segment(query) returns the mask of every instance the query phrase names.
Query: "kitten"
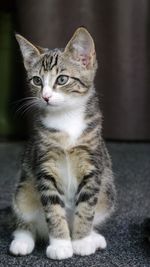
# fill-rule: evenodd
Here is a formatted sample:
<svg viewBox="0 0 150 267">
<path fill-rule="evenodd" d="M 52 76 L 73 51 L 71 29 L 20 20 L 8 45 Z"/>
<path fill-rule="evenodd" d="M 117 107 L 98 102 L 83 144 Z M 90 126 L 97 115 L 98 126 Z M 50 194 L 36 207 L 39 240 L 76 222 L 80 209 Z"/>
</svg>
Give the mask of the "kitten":
<svg viewBox="0 0 150 267">
<path fill-rule="evenodd" d="M 85 28 L 78 28 L 72 38 L 64 49 L 58 49 L 50 50 L 37 47 L 32 44 L 23 37 L 17 34 L 16 37 L 22 53 L 30 87 L 30 92 L 29 105 L 33 105 L 37 108 L 33 118 L 33 131 L 25 152 L 23 160 L 20 180 L 13 201 L 13 210 L 16 217 L 16 227 L 10 247 L 10 252 L 15 255 L 27 255 L 33 251 L 37 237 L 45 237 L 49 238 L 49 244 L 46 250 L 47 258 L 60 259 L 70 258 L 73 254 L 84 255 L 89 255 L 93 253 L 98 249 L 104 249 L 106 246 L 105 238 L 96 231 L 96 226 L 100 225 L 111 213 L 114 209 L 115 195 L 115 189 L 114 185 L 110 159 L 101 134 L 102 124 L 102 116 L 100 111 L 97 97 L 94 86 L 94 79 L 97 67 L 95 48 L 93 39 Z"/>
</svg>

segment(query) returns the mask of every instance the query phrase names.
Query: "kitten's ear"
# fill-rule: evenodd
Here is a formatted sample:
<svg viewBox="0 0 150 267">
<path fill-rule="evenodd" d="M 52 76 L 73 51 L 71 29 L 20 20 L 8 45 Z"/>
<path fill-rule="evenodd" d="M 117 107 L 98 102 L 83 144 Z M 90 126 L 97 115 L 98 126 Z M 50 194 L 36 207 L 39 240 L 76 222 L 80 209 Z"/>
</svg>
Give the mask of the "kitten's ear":
<svg viewBox="0 0 150 267">
<path fill-rule="evenodd" d="M 41 52 L 40 49 L 39 49 L 32 44 L 26 39 L 22 36 L 18 34 L 15 35 L 20 47 L 23 57 L 24 61 L 24 65 L 26 69 L 30 68 L 35 61 L 40 55 Z"/>
<path fill-rule="evenodd" d="M 73 60 L 78 61 L 88 69 L 93 66 L 94 63 L 96 58 L 95 47 L 94 42 L 91 36 L 87 30 L 85 28 L 81 27 L 76 30 L 73 36 L 67 45 L 64 52 L 69 54 L 69 56 L 71 56 Z"/>
</svg>

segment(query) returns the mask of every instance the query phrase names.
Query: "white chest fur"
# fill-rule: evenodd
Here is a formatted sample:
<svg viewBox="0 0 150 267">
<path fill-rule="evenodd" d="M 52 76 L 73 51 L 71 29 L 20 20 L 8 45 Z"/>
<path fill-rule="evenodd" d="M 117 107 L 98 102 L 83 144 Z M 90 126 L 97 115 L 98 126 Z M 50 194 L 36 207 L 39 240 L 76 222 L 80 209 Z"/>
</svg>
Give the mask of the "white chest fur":
<svg viewBox="0 0 150 267">
<path fill-rule="evenodd" d="M 48 128 L 54 128 L 60 131 L 66 132 L 69 136 L 72 142 L 75 142 L 77 138 L 81 135 L 84 130 L 86 126 L 84 119 L 84 112 L 83 108 L 81 109 L 75 110 L 71 110 L 66 112 L 48 113 L 46 117 L 44 118 L 43 119 L 43 124 Z"/>
</svg>

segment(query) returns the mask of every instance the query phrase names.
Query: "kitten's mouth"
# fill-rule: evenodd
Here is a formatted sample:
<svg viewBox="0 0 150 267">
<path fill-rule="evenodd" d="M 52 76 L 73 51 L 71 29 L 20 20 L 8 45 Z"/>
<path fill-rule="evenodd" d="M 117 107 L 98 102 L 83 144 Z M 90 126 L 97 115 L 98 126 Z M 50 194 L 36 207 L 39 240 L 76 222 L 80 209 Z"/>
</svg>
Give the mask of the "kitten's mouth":
<svg viewBox="0 0 150 267">
<path fill-rule="evenodd" d="M 60 105 L 58 103 L 48 102 L 46 103 L 45 103 L 47 107 L 58 107 Z"/>
<path fill-rule="evenodd" d="M 50 101 L 43 101 L 45 102 L 41 101 L 45 104 L 44 105 L 48 107 L 49 106 L 57 106 L 57 104 Z"/>
<path fill-rule="evenodd" d="M 57 104 L 55 103 L 49 102 L 45 103 L 48 105 L 46 106 L 57 106 Z"/>
<path fill-rule="evenodd" d="M 41 99 L 44 107 L 47 108 L 52 108 L 50 107 L 54 108 L 55 107 L 56 108 L 62 106 L 62 103 L 58 102 L 54 102 L 49 100 L 50 101 L 43 101 L 43 99 Z"/>
</svg>

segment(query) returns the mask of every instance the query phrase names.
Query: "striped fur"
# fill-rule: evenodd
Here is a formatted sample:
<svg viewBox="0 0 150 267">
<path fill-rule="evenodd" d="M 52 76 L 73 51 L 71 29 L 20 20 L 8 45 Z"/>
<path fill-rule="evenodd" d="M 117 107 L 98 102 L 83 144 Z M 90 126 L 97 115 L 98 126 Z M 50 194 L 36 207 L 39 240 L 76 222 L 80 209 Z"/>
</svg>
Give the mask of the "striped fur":
<svg viewBox="0 0 150 267">
<path fill-rule="evenodd" d="M 27 243 L 28 241 L 31 243 L 35 241 L 37 235 L 49 237 L 50 243 L 46 252 L 48 257 L 56 259 L 60 259 L 71 257 L 73 253 L 77 254 L 86 255 L 94 253 L 98 247 L 104 248 L 106 243 L 103 237 L 94 232 L 95 227 L 107 218 L 114 209 L 115 195 L 115 191 L 111 166 L 111 161 L 104 143 L 101 132 L 102 124 L 102 117 L 99 107 L 98 100 L 93 83 L 97 66 L 94 43 L 89 33 L 83 28 L 79 28 L 75 33 L 70 41 L 64 50 L 57 49 L 53 50 L 40 49 L 34 46 L 21 36 L 17 35 L 17 39 L 19 43 L 22 52 L 30 86 L 30 94 L 33 98 L 32 103 L 36 106 L 36 111 L 33 115 L 33 132 L 26 148 L 22 164 L 22 173 L 13 202 L 13 207 L 16 218 L 17 226 L 17 231 L 27 231 L 28 237 L 23 250 L 19 249 L 19 244 L 24 241 L 19 236 L 15 231 L 13 243 L 10 247 L 10 251 L 16 255 L 23 255 L 31 252 L 30 247 L 35 247 Z M 64 85 L 58 84 L 58 76 L 61 82 L 67 81 Z M 29 237 L 29 231 L 32 236 L 32 241 Z M 85 246 L 87 242 L 90 246 Z M 36 76 L 40 78 L 32 78 Z"/>
</svg>

